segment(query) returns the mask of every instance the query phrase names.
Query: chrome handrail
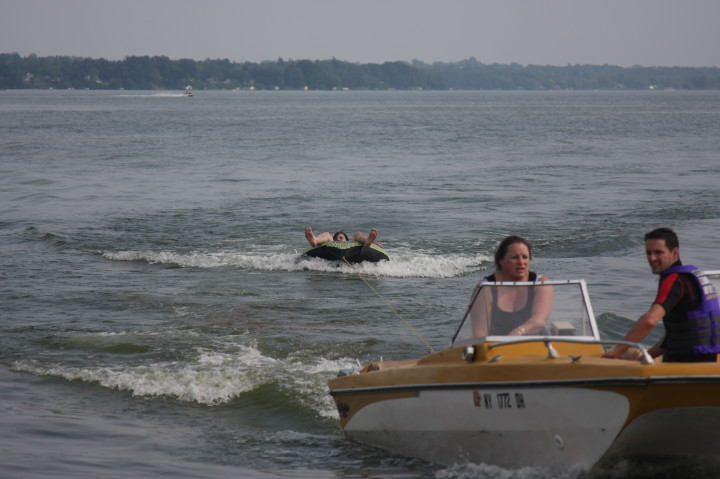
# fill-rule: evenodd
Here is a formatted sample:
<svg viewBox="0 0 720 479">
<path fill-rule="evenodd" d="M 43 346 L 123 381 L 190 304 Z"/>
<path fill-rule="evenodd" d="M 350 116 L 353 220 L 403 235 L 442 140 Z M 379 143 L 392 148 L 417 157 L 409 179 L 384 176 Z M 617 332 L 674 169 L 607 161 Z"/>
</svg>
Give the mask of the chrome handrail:
<svg viewBox="0 0 720 479">
<path fill-rule="evenodd" d="M 533 338 L 525 338 L 514 340 L 493 343 L 488 346 L 488 350 L 498 347 L 525 343 L 538 342 L 542 341 L 548 350 L 548 358 L 557 358 L 558 356 L 552 345 L 553 342 L 570 343 L 574 343 L 606 345 L 622 345 L 638 349 L 642 357 L 641 364 L 646 365 L 653 364 L 654 360 L 644 346 L 638 343 L 621 340 L 584 340 L 579 338 L 575 339 L 571 338 L 543 337 L 537 337 Z"/>
</svg>

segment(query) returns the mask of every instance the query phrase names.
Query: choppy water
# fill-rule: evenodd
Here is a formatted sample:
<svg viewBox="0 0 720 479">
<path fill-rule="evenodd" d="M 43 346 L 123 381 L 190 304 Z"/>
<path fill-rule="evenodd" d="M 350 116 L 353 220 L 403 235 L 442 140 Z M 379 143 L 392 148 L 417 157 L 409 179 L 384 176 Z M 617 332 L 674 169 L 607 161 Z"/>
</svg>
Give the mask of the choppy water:
<svg viewBox="0 0 720 479">
<path fill-rule="evenodd" d="M 444 468 L 358 445 L 343 437 L 325 383 L 338 369 L 376 359 L 398 359 L 423 355 L 426 347 L 390 310 L 389 303 L 436 349 L 447 345 L 477 279 L 491 268 L 494 248 L 506 234 L 521 234 L 535 244 L 534 269 L 553 279 L 586 278 L 604 336 L 619 338 L 650 304 L 656 283 L 644 261 L 642 234 L 660 225 L 679 231 L 683 261 L 720 270 L 715 248 L 720 216 L 717 164 L 720 147 L 720 92 L 198 92 L 194 98 L 152 92 L 0 91 L 0 405 L 0 462 L 3 477 L 297 477 L 442 478 L 549 477 L 546 470 L 505 471 L 478 464 Z M 378 229 L 392 262 L 355 268 L 297 258 L 305 248 L 304 227 L 322 231 Z M 577 478 L 586 473 L 575 468 L 551 476 Z M 365 278 L 383 297 L 379 298 L 362 282 Z"/>
</svg>

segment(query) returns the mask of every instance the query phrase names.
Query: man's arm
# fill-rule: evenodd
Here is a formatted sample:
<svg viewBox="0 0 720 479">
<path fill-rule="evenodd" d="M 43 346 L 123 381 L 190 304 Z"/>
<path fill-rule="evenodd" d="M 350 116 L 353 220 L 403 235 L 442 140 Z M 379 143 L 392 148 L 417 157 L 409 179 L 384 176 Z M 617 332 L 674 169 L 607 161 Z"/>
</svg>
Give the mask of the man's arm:
<svg viewBox="0 0 720 479">
<path fill-rule="evenodd" d="M 647 336 L 663 318 L 666 313 L 665 309 L 661 305 L 654 303 L 648 311 L 641 316 L 624 338 L 625 341 L 634 342 L 639 342 Z M 604 354 L 603 357 L 608 358 L 621 358 L 629 346 L 618 345 L 611 351 Z"/>
</svg>

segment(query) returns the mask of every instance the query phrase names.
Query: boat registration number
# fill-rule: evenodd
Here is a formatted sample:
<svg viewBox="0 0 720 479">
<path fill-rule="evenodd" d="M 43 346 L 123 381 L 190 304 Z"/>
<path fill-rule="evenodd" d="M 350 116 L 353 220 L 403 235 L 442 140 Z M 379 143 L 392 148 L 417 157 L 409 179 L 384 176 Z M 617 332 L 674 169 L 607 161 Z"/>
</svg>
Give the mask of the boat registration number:
<svg viewBox="0 0 720 479">
<path fill-rule="evenodd" d="M 479 391 L 473 391 L 473 399 L 475 407 L 479 407 L 487 409 L 507 409 L 516 408 L 520 409 L 525 408 L 525 401 L 523 393 L 511 392 L 483 393 Z"/>
</svg>

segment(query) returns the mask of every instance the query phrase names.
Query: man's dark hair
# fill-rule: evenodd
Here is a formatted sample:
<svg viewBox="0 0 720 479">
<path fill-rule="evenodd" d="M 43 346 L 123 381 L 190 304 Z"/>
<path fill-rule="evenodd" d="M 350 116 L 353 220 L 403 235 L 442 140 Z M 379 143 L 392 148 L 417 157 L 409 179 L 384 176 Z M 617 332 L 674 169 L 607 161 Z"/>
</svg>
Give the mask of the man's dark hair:
<svg viewBox="0 0 720 479">
<path fill-rule="evenodd" d="M 662 227 L 654 230 L 650 232 L 645 235 L 645 241 L 650 240 L 660 239 L 665 241 L 665 244 L 669 251 L 679 247 L 679 240 L 677 234 L 673 230 L 669 228 Z"/>
</svg>

